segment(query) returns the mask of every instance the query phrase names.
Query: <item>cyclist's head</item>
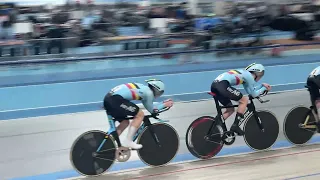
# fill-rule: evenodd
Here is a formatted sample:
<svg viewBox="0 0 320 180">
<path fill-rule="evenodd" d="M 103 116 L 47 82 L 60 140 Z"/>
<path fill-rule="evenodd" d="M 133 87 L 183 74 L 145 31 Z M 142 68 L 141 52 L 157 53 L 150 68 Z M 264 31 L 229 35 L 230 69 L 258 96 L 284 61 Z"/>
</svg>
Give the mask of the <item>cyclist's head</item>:
<svg viewBox="0 0 320 180">
<path fill-rule="evenodd" d="M 149 87 L 153 92 L 155 97 L 159 97 L 164 93 L 165 87 L 164 83 L 160 80 L 154 79 L 153 79 L 146 80 L 147 83 Z"/>
<path fill-rule="evenodd" d="M 255 81 L 258 81 L 263 77 L 265 70 L 264 66 L 261 64 L 251 63 L 253 64 L 251 64 L 245 68 L 248 71 L 252 73 L 255 77 L 255 79 L 254 77 Z"/>
</svg>

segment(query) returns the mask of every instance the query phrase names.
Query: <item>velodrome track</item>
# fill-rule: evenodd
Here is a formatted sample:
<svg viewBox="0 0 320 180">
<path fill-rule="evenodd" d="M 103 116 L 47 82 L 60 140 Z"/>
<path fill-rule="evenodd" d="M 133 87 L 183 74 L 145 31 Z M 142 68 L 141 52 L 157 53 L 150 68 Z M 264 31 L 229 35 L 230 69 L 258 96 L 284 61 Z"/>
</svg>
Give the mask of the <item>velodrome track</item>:
<svg viewBox="0 0 320 180">
<path fill-rule="evenodd" d="M 72 144 L 76 137 L 87 130 L 98 129 L 107 131 L 108 127 L 105 115 L 103 111 L 94 111 L 90 112 L 78 113 L 71 114 L 53 115 L 6 121 L 0 121 L 1 125 L 1 131 L 0 144 L 6 144 L 6 148 L 2 148 L 0 152 L 2 159 L 0 166 L 0 174 L 6 179 L 16 177 L 22 177 L 31 176 L 37 174 L 47 174 L 42 176 L 34 176 L 29 179 L 55 179 L 73 177 L 78 175 L 72 168 L 69 161 L 69 151 Z M 185 145 L 185 135 L 188 125 L 196 118 L 203 115 L 215 115 L 214 100 L 201 100 L 203 101 L 185 102 L 176 103 L 172 109 L 162 114 L 161 119 L 170 120 L 171 125 L 176 128 L 180 136 L 180 148 L 177 156 L 174 162 L 178 162 L 192 160 L 196 160 L 188 152 Z M 287 147 L 291 145 L 285 139 L 282 129 L 282 123 L 287 112 L 293 107 L 297 105 L 309 105 L 309 98 L 306 90 L 297 90 L 293 91 L 286 91 L 280 92 L 264 97 L 272 101 L 265 104 L 261 104 L 257 101 L 255 101 L 258 109 L 266 109 L 274 113 L 278 119 L 280 127 L 280 133 L 277 142 L 273 148 Z M 236 140 L 234 145 L 224 148 L 219 155 L 227 155 L 241 153 L 252 152 L 245 144 L 241 137 Z M 142 162 L 138 161 L 137 157 L 134 153 L 129 162 L 114 165 L 112 171 L 134 168 L 145 167 Z M 120 172 L 115 179 L 119 179 L 128 178 L 127 173 L 122 176 Z M 312 142 L 318 142 L 319 137 L 314 137 Z M 226 122 L 229 125 L 234 121 L 232 120 Z M 102 177 L 109 179 L 108 174 Z M 152 175 L 155 170 L 150 170 Z M 202 162 L 196 162 L 197 165 Z M 224 163 L 220 159 L 219 162 Z"/>
</svg>

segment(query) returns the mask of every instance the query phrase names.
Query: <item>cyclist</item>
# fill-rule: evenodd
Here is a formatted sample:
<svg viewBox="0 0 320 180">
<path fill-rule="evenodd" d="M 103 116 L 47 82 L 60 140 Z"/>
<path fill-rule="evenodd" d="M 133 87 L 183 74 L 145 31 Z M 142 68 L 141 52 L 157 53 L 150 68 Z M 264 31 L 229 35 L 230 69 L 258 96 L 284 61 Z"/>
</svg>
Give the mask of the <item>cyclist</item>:
<svg viewBox="0 0 320 180">
<path fill-rule="evenodd" d="M 315 103 L 316 107 L 318 112 L 317 112 L 318 117 L 320 117 L 319 115 L 320 109 L 320 95 L 319 91 L 320 87 L 320 66 L 316 68 L 309 74 L 309 75 L 307 79 L 307 84 L 310 88 L 310 98 L 312 103 Z M 318 121 L 317 123 L 318 131 L 320 131 L 320 122 Z"/>
<path fill-rule="evenodd" d="M 264 83 L 260 86 L 256 86 L 256 82 L 260 80 L 264 74 L 265 70 L 264 66 L 261 64 L 252 63 L 244 69 L 231 70 L 227 72 L 220 74 L 214 81 L 211 86 L 211 91 L 217 95 L 218 100 L 222 105 L 227 106 L 232 105 L 231 100 L 238 101 L 239 105 L 237 111 L 235 120 L 233 124 L 230 129 L 232 131 L 236 133 L 241 136 L 245 134 L 244 133 L 239 124 L 240 120 L 244 118 L 244 113 L 246 110 L 249 99 L 247 96 L 243 96 L 241 92 L 237 89 L 232 86 L 234 86 L 242 84 L 247 93 L 254 97 L 266 94 L 267 92 L 271 90 L 271 85 Z M 223 114 L 223 118 L 226 119 L 234 113 L 234 108 L 226 108 L 226 110 Z"/>
<path fill-rule="evenodd" d="M 130 101 L 135 100 L 140 100 L 144 106 L 150 113 L 154 113 L 164 108 L 169 107 L 170 108 L 173 104 L 173 100 L 169 99 L 161 103 L 153 103 L 154 99 L 161 96 L 164 92 L 165 86 L 161 80 L 151 79 L 150 80 L 146 80 L 147 86 L 143 84 L 137 83 L 132 83 L 122 84 L 113 88 L 104 98 L 104 108 L 108 114 L 108 118 L 113 118 L 119 119 L 123 118 L 127 116 L 134 116 L 133 120 L 130 125 L 128 130 L 128 134 L 123 143 L 125 147 L 136 149 L 141 149 L 143 145 L 133 142 L 133 138 L 137 130 L 140 126 L 144 118 L 144 112 L 135 104 Z M 126 129 L 129 124 L 129 121 L 120 120 L 117 128 L 117 132 L 120 136 L 122 132 Z"/>
</svg>

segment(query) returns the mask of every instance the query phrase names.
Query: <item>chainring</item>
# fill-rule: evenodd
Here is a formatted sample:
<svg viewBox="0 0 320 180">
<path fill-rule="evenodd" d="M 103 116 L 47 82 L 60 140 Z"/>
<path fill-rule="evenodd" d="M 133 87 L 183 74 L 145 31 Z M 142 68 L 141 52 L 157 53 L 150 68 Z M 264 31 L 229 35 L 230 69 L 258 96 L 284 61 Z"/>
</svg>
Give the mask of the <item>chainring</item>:
<svg viewBox="0 0 320 180">
<path fill-rule="evenodd" d="M 222 138 L 224 142 L 224 144 L 228 145 L 232 145 L 235 141 L 235 139 L 236 137 L 234 132 L 228 131 L 226 132 L 225 132 Z"/>
<path fill-rule="evenodd" d="M 116 158 L 118 162 L 124 162 L 128 161 L 131 156 L 131 150 L 129 148 L 123 147 L 119 147 L 116 151 Z"/>
</svg>

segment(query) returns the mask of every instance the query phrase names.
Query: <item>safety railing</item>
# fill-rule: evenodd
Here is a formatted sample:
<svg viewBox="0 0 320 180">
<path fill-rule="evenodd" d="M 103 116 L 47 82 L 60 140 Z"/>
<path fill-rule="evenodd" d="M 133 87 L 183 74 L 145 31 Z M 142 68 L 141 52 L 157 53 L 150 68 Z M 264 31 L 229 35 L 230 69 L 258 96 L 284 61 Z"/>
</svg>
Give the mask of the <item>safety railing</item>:
<svg viewBox="0 0 320 180">
<path fill-rule="evenodd" d="M 286 44 L 279 44 L 259 46 L 252 47 L 230 48 L 219 49 L 213 48 L 205 49 L 201 48 L 194 49 L 190 47 L 174 48 L 160 48 L 155 51 L 150 52 L 149 50 L 138 50 L 127 51 L 127 53 L 121 54 L 109 53 L 109 55 L 94 55 L 86 56 L 80 55 L 78 56 L 74 54 L 71 56 L 61 55 L 60 57 L 40 58 L 33 58 L 14 60 L 4 60 L 0 61 L 0 65 L 18 64 L 31 63 L 47 63 L 62 62 L 85 61 L 108 60 L 112 60 L 119 59 L 128 60 L 128 58 L 140 58 L 154 57 L 156 56 L 160 58 L 171 59 L 175 56 L 184 56 L 188 58 L 201 54 L 201 57 L 196 57 L 195 59 L 203 58 L 219 60 L 224 60 L 223 57 L 217 57 L 217 53 L 221 53 L 234 54 L 234 60 L 245 58 L 250 59 L 254 58 L 250 52 L 268 52 L 267 55 L 278 55 L 285 50 L 313 49 L 319 49 L 320 42 L 310 42 L 308 43 Z M 239 51 L 244 53 L 240 55 Z M 299 53 L 307 51 L 299 51 Z M 179 59 L 184 62 L 184 59 Z M 246 57 L 245 55 L 249 55 Z"/>
<path fill-rule="evenodd" d="M 0 41 L 0 60 L 12 60 L 17 59 L 36 58 L 40 58 L 39 56 L 44 56 L 50 58 L 57 56 L 73 56 L 83 56 L 104 55 L 118 52 L 119 53 L 124 54 L 131 51 L 137 52 L 145 50 L 154 50 L 164 48 L 168 48 L 168 44 L 170 40 L 175 38 L 163 35 L 159 36 L 144 35 L 142 36 L 121 36 L 100 38 L 90 37 L 79 37 L 34 39 L 28 40 L 22 40 Z M 185 47 L 188 45 L 184 44 L 177 47 Z M 173 45 L 169 48 L 174 48 L 177 46 Z M 36 56 L 38 57 L 29 57 L 31 56 Z"/>
</svg>

